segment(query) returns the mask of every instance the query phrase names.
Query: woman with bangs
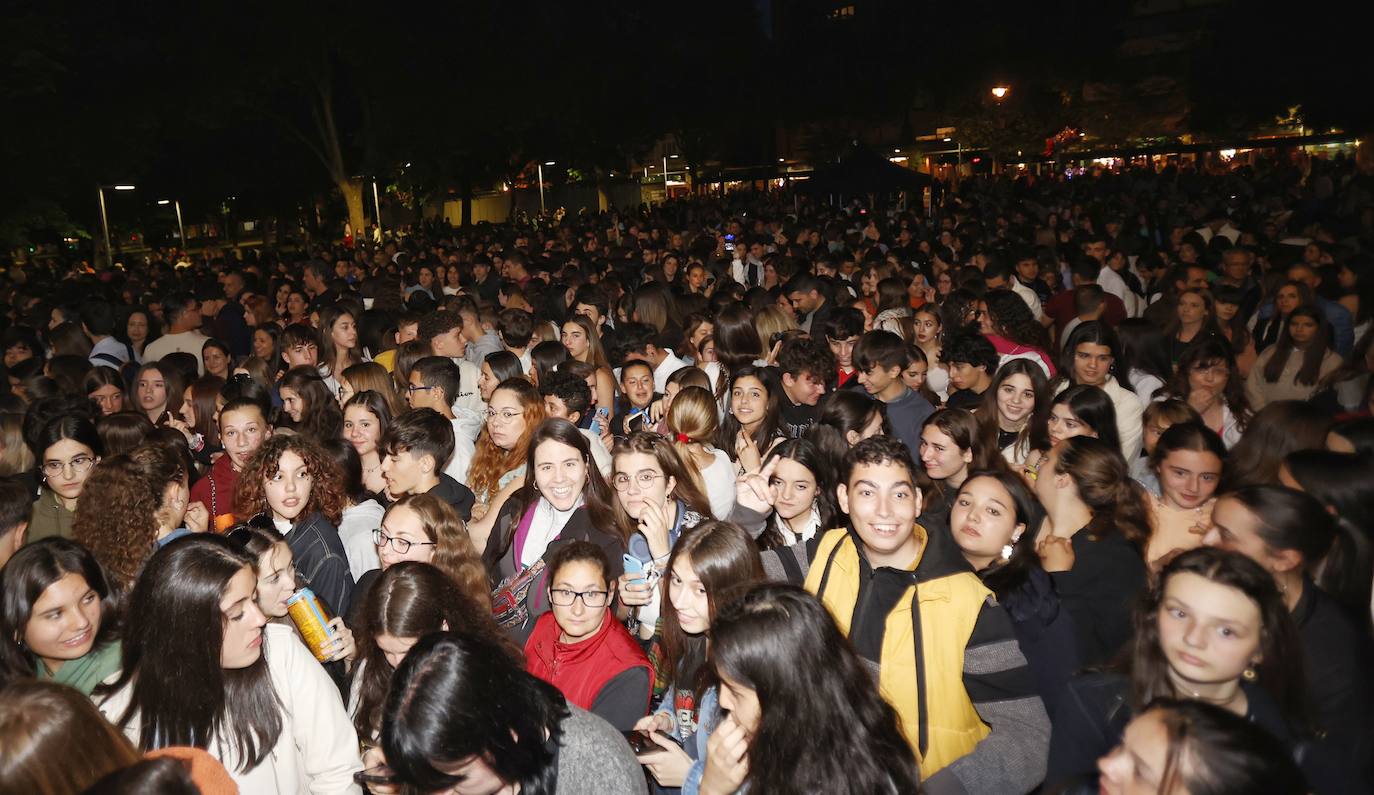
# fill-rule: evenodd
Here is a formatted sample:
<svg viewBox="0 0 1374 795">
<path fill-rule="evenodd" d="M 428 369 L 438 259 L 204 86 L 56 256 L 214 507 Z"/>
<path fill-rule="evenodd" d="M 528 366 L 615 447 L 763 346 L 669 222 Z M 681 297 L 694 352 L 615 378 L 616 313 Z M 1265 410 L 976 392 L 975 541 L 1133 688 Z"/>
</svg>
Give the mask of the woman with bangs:
<svg viewBox="0 0 1374 795">
<path fill-rule="evenodd" d="M 651 637 L 661 609 L 657 581 L 665 571 L 668 556 L 683 532 L 711 518 L 710 505 L 691 474 L 691 469 L 666 438 L 650 432 L 636 432 L 614 447 L 611 481 L 614 491 L 613 510 L 619 534 L 626 539 L 627 554 L 638 561 L 641 571 L 625 573 L 618 585 L 622 606 L 633 609 L 634 621 L 643 640 Z"/>
<path fill-rule="evenodd" d="M 383 454 L 380 445 L 394 415 L 388 402 L 382 393 L 371 390 L 355 393 L 343 406 L 343 436 L 358 453 L 362 468 L 363 484 L 370 493 L 379 495 L 385 493 L 386 483 L 381 471 Z"/>
<path fill-rule="evenodd" d="M 548 564 L 561 547 L 574 540 L 587 541 L 605 550 L 614 577 L 620 576 L 626 540 L 612 512 L 610 491 L 591 458 L 587 438 L 566 420 L 556 418 L 542 421 L 528 439 L 525 467 L 529 476 L 496 513 L 482 558 L 490 581 L 497 584 L 492 593 L 492 610 L 510 638 L 520 645 L 526 641 L 538 617 L 549 610 Z"/>
<path fill-rule="evenodd" d="M 1014 467 L 1022 466 L 1034 450 L 1048 449 L 1045 429 L 1048 407 L 1048 382 L 1041 367 L 1028 359 L 1013 359 L 1002 365 L 994 375 L 991 384 L 984 394 L 977 416 L 986 443 L 991 444 L 1001 451 L 1003 458 Z"/>
<path fill-rule="evenodd" d="M 503 506 L 513 494 L 528 483 L 527 461 L 531 436 L 546 417 L 543 400 L 537 388 L 524 378 L 513 378 L 502 382 L 492 393 L 488 406 L 486 420 L 476 442 L 467 485 L 476 497 L 468 529 L 479 549 L 486 544 Z"/>
<path fill-rule="evenodd" d="M 1180 358 L 1177 369 L 1165 388 L 1165 396 L 1185 401 L 1201 416 L 1204 424 L 1219 435 L 1228 449 L 1238 443 L 1251 418 L 1251 408 L 1245 393 L 1245 387 L 1230 346 L 1224 339 L 1209 337 L 1188 348 Z"/>
<path fill-rule="evenodd" d="M 1256 412 L 1271 402 L 1281 400 L 1307 400 L 1313 397 L 1324 380 L 1341 366 L 1342 359 L 1331 347 L 1330 325 L 1324 313 L 1314 305 L 1297 307 L 1289 315 L 1275 343 L 1258 356 L 1245 386 L 1245 395 Z"/>
<path fill-rule="evenodd" d="M 735 370 L 731 376 L 726 415 L 721 424 L 717 446 L 727 452 L 737 464 L 738 475 L 756 471 L 761 467 L 763 456 L 784 437 L 781 424 L 783 392 L 775 368 L 748 365 Z"/>
</svg>

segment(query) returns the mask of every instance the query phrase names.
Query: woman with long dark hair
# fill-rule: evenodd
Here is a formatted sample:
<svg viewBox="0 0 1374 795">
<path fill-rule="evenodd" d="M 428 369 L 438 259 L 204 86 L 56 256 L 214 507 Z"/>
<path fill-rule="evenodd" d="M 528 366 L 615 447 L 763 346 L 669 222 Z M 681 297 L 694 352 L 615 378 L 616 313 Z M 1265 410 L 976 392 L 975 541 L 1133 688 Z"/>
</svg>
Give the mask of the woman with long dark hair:
<svg viewBox="0 0 1374 795">
<path fill-rule="evenodd" d="M 363 484 L 371 494 L 382 494 L 386 486 L 385 479 L 381 473 L 382 453 L 380 445 L 394 416 L 384 394 L 371 390 L 365 390 L 350 397 L 343 407 L 343 436 L 354 448 L 358 454 L 361 466 Z"/>
<path fill-rule="evenodd" d="M 126 398 L 125 385 L 119 372 L 107 366 L 96 366 L 89 371 L 83 381 L 84 394 L 98 407 L 101 416 L 106 416 L 124 411 Z"/>
<path fill-rule="evenodd" d="M 765 353 L 763 343 L 760 339 L 749 310 L 741 303 L 731 303 L 720 309 L 714 320 L 715 361 L 705 363 L 702 368 L 711 380 L 712 390 L 724 406 L 728 398 L 727 393 L 735 372 L 741 368 L 752 365 L 761 360 Z M 721 447 L 728 450 L 732 447 Z"/>
<path fill-rule="evenodd" d="M 846 389 L 837 391 L 825 397 L 820 404 L 820 416 L 807 431 L 806 435 L 828 459 L 841 461 L 848 449 L 862 440 L 887 431 L 884 405 L 861 390 Z"/>
<path fill-rule="evenodd" d="M 1197 795 L 1248 795 L 1262 791 L 1271 795 L 1300 795 L 1309 791 L 1296 765 L 1278 739 L 1246 719 L 1224 709 L 1201 701 L 1158 698 L 1124 727 L 1120 744 L 1097 762 L 1101 795 L 1126 795 L 1143 791 Z"/>
<path fill-rule="evenodd" d="M 1350 615 L 1363 615 L 1367 602 L 1350 613 L 1314 580 L 1328 568 L 1340 572 L 1343 560 L 1351 560 L 1362 541 L 1351 536 L 1351 528 L 1341 526 L 1315 497 L 1278 486 L 1250 486 L 1221 496 L 1213 512 L 1213 523 L 1203 543 L 1244 554 L 1268 571 L 1296 624 L 1305 660 L 1307 692 L 1311 701 L 1317 730 L 1326 732 L 1333 744 L 1355 754 L 1367 735 L 1367 716 L 1371 695 L 1367 677 L 1369 629 L 1366 621 L 1352 622 Z M 1330 577 L 1326 582 L 1339 593 L 1345 583 Z M 1368 568 L 1355 576 L 1368 577 Z"/>
<path fill-rule="evenodd" d="M 978 309 L 981 333 L 991 342 L 1003 360 L 1024 358 L 1038 364 L 1047 378 L 1055 378 L 1056 370 L 1052 357 L 1048 352 L 1050 348 L 1049 339 L 1045 327 L 1035 319 L 1024 299 L 1010 290 L 997 289 L 988 291 L 979 301 Z"/>
<path fill-rule="evenodd" d="M 1036 549 L 1045 570 L 1051 573 L 1063 605 L 1074 618 L 1080 658 L 1086 666 L 1110 661 L 1130 638 L 1130 610 L 1137 594 L 1144 588 L 1147 574 L 1142 549 L 1150 531 L 1147 509 L 1141 490 L 1130 478 L 1118 451 L 1099 439 L 1079 435 L 1065 440 L 1051 449 L 1036 476 L 1033 487 L 1048 515 L 1037 534 Z"/>
<path fill-rule="evenodd" d="M 1058 379 L 1052 386 L 1057 394 L 1072 385 L 1085 385 L 1099 387 L 1113 403 L 1116 428 L 1122 454 L 1129 461 L 1137 456 L 1140 448 L 1142 403 L 1127 376 L 1127 363 L 1122 355 L 1120 342 L 1115 332 L 1103 322 L 1090 321 L 1080 325 L 1071 333 L 1062 353 Z"/>
<path fill-rule="evenodd" d="M 631 795 L 645 792 L 644 779 L 621 734 L 597 717 L 569 704 L 557 689 L 513 665 L 502 648 L 494 642 L 459 630 L 428 635 L 417 643 L 397 669 L 384 705 L 380 748 L 367 752 L 367 764 L 388 764 L 400 782 L 423 792 L 518 792 L 522 795 L 553 795 L 585 791 L 589 786 L 608 795 Z"/>
<path fill-rule="evenodd" d="M 765 572 L 771 581 L 803 583 L 822 536 L 835 525 L 841 516 L 835 501 L 836 474 L 830 462 L 812 442 L 804 438 L 787 440 L 775 447 L 761 471 L 741 478 L 738 484 L 736 505 L 728 518 L 758 540 Z"/>
<path fill-rule="evenodd" d="M 1240 441 L 1243 432 L 1250 426 L 1252 415 L 1245 393 L 1244 382 L 1230 347 L 1224 340 L 1209 337 L 1188 348 L 1180 357 L 1176 371 L 1165 387 L 1164 396 L 1185 401 L 1201 415 L 1204 424 L 1218 434 L 1229 449 Z"/>
<path fill-rule="evenodd" d="M 488 608 L 474 600 L 445 573 L 432 565 L 415 561 L 402 561 L 386 569 L 369 590 L 356 613 L 355 634 L 357 653 L 348 700 L 350 714 L 359 737 L 368 745 L 376 745 L 382 722 L 382 709 L 394 672 L 411 648 L 424 636 L 440 631 L 458 631 L 485 637 L 505 651 L 511 666 L 522 665 L 521 655 L 495 623 Z"/>
<path fill-rule="evenodd" d="M 357 739 L 332 680 L 286 626 L 268 624 L 253 597 L 257 583 L 254 557 L 222 538 L 199 534 L 177 540 L 153 554 L 131 594 L 120 677 L 97 706 L 143 752 L 174 745 L 199 747 L 223 763 L 243 792 L 352 792 L 352 774 L 361 768 Z"/>
<path fill-rule="evenodd" d="M 985 444 L 1000 450 L 1003 458 L 1014 467 L 1023 466 L 1033 451 L 1048 449 L 1047 427 L 1049 404 L 1048 382 L 1041 367 L 1035 363 L 1025 359 L 1013 359 L 1003 364 L 994 375 L 976 415 Z"/>
<path fill-rule="evenodd" d="M 1177 363 L 1186 349 L 1206 338 L 1224 338 L 1216 321 L 1214 302 L 1211 293 L 1205 289 L 1187 288 L 1177 293 L 1174 316 L 1164 330 L 1164 334 L 1171 361 Z"/>
<path fill-rule="evenodd" d="M 925 420 L 920 435 L 919 459 L 928 482 L 923 486 L 924 498 L 920 514 L 921 524 L 930 533 L 932 546 L 947 548 L 950 509 L 952 498 L 971 471 L 996 469 L 1003 465 L 997 446 L 988 444 L 975 416 L 965 409 L 939 409 Z"/>
<path fill-rule="evenodd" d="M 1127 674 L 1086 674 L 1076 679 L 1067 690 L 1054 725 L 1047 782 L 1051 787 L 1068 777 L 1091 774 L 1101 756 L 1119 742 L 1126 722 L 1157 698 L 1192 699 L 1217 706 L 1263 727 L 1291 752 L 1301 732 L 1307 730 L 1301 660 L 1294 625 L 1270 576 L 1243 555 L 1205 548 L 1190 551 L 1171 561 L 1135 612 L 1135 637 Z"/>
<path fill-rule="evenodd" d="M 1223 492 L 1251 485 L 1274 485 L 1279 483 L 1279 471 L 1286 456 L 1294 451 L 1322 448 L 1335 419 L 1319 407 L 1304 401 L 1279 401 L 1270 404 L 1254 415 L 1249 426 L 1237 443 L 1230 447 L 1222 485 Z"/>
<path fill-rule="evenodd" d="M 67 414 L 49 421 L 38 435 L 33 446 L 42 485 L 32 508 L 27 534 L 31 541 L 51 536 L 71 537 L 79 500 L 91 472 L 101 459 L 103 444 L 95 426 L 86 418 Z"/>
<path fill-rule="evenodd" d="M 1354 614 L 1363 613 L 1371 598 L 1371 576 L 1374 572 L 1374 551 L 1370 548 L 1374 540 L 1374 457 L 1369 454 L 1337 453 L 1328 450 L 1306 449 L 1290 453 L 1284 459 L 1277 476 L 1281 484 L 1316 497 L 1333 517 L 1339 531 L 1337 543 L 1314 574 L 1317 584 Z"/>
<path fill-rule="evenodd" d="M 1064 390 L 1053 398 L 1046 416 L 1043 437 L 1048 443 L 1045 449 L 1032 450 L 1021 470 L 1028 478 L 1032 478 L 1043 463 L 1050 448 L 1067 438 L 1086 436 L 1101 439 L 1120 453 L 1120 446 L 1116 433 L 1115 409 L 1109 397 L 1100 388 L 1086 385 L 1075 385 Z"/>
<path fill-rule="evenodd" d="M 1310 286 L 1303 282 L 1291 281 L 1282 282 L 1274 293 L 1269 315 L 1258 320 L 1254 335 L 1256 350 L 1261 353 L 1266 349 L 1276 343 L 1287 323 L 1288 316 L 1300 306 L 1315 305 L 1316 297 Z M 1264 307 L 1260 307 L 1262 315 Z"/>
<path fill-rule="evenodd" d="M 783 389 L 775 368 L 746 365 L 735 370 L 730 377 L 725 419 L 721 423 L 717 447 L 725 451 L 738 465 L 739 473 L 757 471 L 770 447 L 785 436 L 782 431 L 782 416 Z"/>
<path fill-rule="evenodd" d="M 119 616 L 115 596 L 97 559 L 75 541 L 53 537 L 26 544 L 0 570 L 0 682 L 31 677 L 65 684 L 88 696 L 100 683 L 120 669 Z"/>
<path fill-rule="evenodd" d="M 1036 553 L 1036 530 L 1044 522 L 1045 510 L 1022 479 L 1002 469 L 971 472 L 954 498 L 950 514 L 950 532 L 959 552 L 1006 610 L 1047 711 L 1053 719 L 1057 703 L 1070 677 L 1080 668 L 1075 627 L 1069 611 L 1062 606 L 1051 579 Z"/>
<path fill-rule="evenodd" d="M 711 521 L 687 531 L 673 548 L 662 584 L 664 609 L 660 637 L 651 657 L 656 667 L 656 681 L 666 686 L 656 711 L 636 724 L 636 729 L 671 735 L 677 743 L 652 735 L 661 749 L 641 754 L 639 759 L 661 787 L 682 787 L 693 765 L 700 757 L 704 742 L 698 741 L 700 711 L 710 681 L 706 661 L 708 645 L 708 632 L 719 611 L 750 587 L 765 579 L 756 543 L 741 529 L 732 523 Z"/>
<path fill-rule="evenodd" d="M 1121 366 L 1125 371 L 1142 405 L 1147 407 L 1172 377 L 1174 368 L 1162 329 L 1145 318 L 1128 318 L 1116 327 L 1122 358 Z"/>
<path fill-rule="evenodd" d="M 709 500 L 697 485 L 690 468 L 672 443 L 656 433 L 639 431 L 617 444 L 612 451 L 613 510 L 618 534 L 626 540 L 626 554 L 640 563 L 640 572 L 627 572 L 620 576 L 619 595 L 622 607 L 632 609 L 632 623 L 644 641 L 653 635 L 661 609 L 660 592 L 653 587 L 666 571 L 665 565 L 670 552 L 684 532 L 712 517 Z"/>
<path fill-rule="evenodd" d="M 910 746 L 899 729 L 896 713 L 878 692 L 870 673 L 820 601 L 797 586 L 760 584 L 724 608 L 712 626 L 708 665 L 717 684 L 703 699 L 702 720 L 711 733 L 704 743 L 698 733 L 699 758 L 688 777 L 684 792 L 851 793 L 906 793 L 920 790 L 920 774 Z M 795 753 L 798 748 L 814 748 L 812 753 Z"/>
<path fill-rule="evenodd" d="M 524 643 L 539 616 L 548 610 L 548 563 L 561 546 L 575 540 L 589 541 L 605 550 L 616 578 L 620 575 L 626 541 L 612 513 L 610 490 L 591 458 L 587 438 L 566 420 L 555 418 L 540 422 L 529 438 L 526 466 L 527 482 L 506 501 L 495 520 L 482 557 L 491 582 L 497 584 L 492 596 L 493 610 L 499 622 L 517 643 Z"/>
<path fill-rule="evenodd" d="M 333 390 L 314 367 L 302 366 L 290 369 L 282 378 L 278 386 L 282 401 L 282 414 L 290 420 L 289 428 L 298 434 L 312 441 L 338 437 L 342 428 L 342 414 L 337 401 L 337 385 Z"/>
<path fill-rule="evenodd" d="M 1329 323 L 1323 311 L 1315 306 L 1301 306 L 1290 313 L 1275 344 L 1259 354 L 1246 385 L 1246 395 L 1253 409 L 1260 410 L 1270 402 L 1280 400 L 1308 400 L 1315 394 L 1325 378 L 1341 366 L 1341 357 L 1331 348 Z"/>
</svg>

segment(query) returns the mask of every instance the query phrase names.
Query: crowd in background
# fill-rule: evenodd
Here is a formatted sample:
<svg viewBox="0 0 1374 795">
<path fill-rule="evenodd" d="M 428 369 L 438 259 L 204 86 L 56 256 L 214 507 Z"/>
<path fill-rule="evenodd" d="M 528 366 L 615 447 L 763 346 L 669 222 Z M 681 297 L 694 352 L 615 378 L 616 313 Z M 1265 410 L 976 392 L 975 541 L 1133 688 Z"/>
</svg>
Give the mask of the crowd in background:
<svg viewBox="0 0 1374 795">
<path fill-rule="evenodd" d="M 938 186 L 928 211 L 871 197 L 834 205 L 785 192 L 698 196 L 654 206 L 459 229 L 428 220 L 382 241 L 215 255 L 159 252 L 106 269 L 54 259 L 9 266 L 0 284 L 0 792 L 226 792 L 685 793 L 1368 792 L 1374 518 L 1374 181 L 1350 162 L 1271 156 L 1224 175 L 1169 167 L 1051 179 L 996 177 Z"/>
</svg>

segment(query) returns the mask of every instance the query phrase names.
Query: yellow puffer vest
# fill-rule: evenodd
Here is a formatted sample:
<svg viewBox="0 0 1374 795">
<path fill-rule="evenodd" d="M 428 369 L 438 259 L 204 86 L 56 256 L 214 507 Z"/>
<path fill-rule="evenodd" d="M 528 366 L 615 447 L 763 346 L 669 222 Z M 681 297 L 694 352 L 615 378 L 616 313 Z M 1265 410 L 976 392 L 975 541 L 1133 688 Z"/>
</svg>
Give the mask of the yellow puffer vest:
<svg viewBox="0 0 1374 795">
<path fill-rule="evenodd" d="M 886 619 L 879 669 L 880 692 L 898 714 L 900 727 L 916 755 L 923 780 L 971 751 L 991 731 L 978 715 L 963 685 L 964 651 L 982 607 L 991 593 L 972 572 L 953 572 L 922 580 L 908 588 Z M 819 597 L 847 637 L 860 584 L 861 564 L 856 540 L 847 530 L 835 529 L 824 535 L 808 573 L 804 588 Z M 922 552 L 926 550 L 926 532 L 918 525 L 915 529 Z"/>
</svg>

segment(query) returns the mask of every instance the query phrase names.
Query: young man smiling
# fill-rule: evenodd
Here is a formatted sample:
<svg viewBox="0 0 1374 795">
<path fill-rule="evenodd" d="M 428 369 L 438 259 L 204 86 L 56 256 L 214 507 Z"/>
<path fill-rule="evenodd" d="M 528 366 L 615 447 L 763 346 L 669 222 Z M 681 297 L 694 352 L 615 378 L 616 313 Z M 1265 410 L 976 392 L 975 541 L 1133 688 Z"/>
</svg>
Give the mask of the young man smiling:
<svg viewBox="0 0 1374 795">
<path fill-rule="evenodd" d="M 906 386 L 900 374 L 908 364 L 905 341 L 895 333 L 883 330 L 875 330 L 864 335 L 854 349 L 853 360 L 860 384 L 876 399 L 886 404 L 886 413 L 893 432 L 907 447 L 913 457 L 919 453 L 921 427 L 926 419 L 934 412 L 934 408 L 928 400 Z"/>
<path fill-rule="evenodd" d="M 927 792 L 1023 792 L 1044 776 L 1051 726 L 1010 622 L 989 591 L 963 561 L 928 553 L 926 531 L 916 521 L 923 506 L 912 460 L 903 444 L 889 437 L 872 437 L 854 445 L 844 459 L 845 478 L 837 488 L 838 507 L 850 517 L 852 529 L 832 529 L 822 537 L 806 576 L 805 587 L 823 602 L 862 658 L 877 671 L 881 691 L 897 713 L 903 731 L 917 757 Z"/>
</svg>

